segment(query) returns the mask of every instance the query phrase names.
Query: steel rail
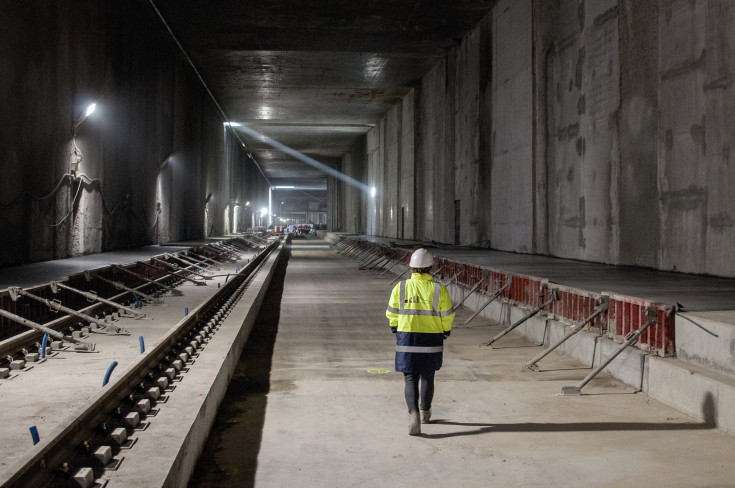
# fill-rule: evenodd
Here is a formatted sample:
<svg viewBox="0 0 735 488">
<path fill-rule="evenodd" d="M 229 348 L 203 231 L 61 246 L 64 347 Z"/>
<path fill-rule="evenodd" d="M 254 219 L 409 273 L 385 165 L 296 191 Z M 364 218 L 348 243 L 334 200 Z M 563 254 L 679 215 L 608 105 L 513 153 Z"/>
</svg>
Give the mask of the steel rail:
<svg viewBox="0 0 735 488">
<path fill-rule="evenodd" d="M 7 478 L 0 480 L 0 486 L 7 488 L 17 488 L 33 486 L 45 486 L 54 479 L 55 472 L 60 470 L 68 474 L 73 474 L 62 468 L 73 459 L 78 448 L 93 437 L 95 429 L 106 420 L 114 409 L 128 398 L 133 390 L 141 384 L 151 371 L 156 370 L 170 351 L 187 336 L 196 324 L 207 317 L 210 312 L 229 297 L 235 295 L 239 287 L 251 279 L 270 253 L 281 242 L 275 241 L 266 251 L 246 265 L 239 274 L 221 287 L 210 299 L 196 307 L 150 349 L 137 358 L 119 379 L 105 387 L 73 418 L 65 421 L 13 465 Z M 279 252 L 284 248 L 281 244 Z"/>
</svg>

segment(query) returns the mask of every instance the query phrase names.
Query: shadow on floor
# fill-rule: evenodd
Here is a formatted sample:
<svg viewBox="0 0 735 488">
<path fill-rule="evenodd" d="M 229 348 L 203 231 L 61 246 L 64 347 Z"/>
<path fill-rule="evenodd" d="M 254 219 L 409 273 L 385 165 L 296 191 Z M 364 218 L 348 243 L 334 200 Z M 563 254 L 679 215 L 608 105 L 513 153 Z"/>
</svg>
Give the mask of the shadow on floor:
<svg viewBox="0 0 735 488">
<path fill-rule="evenodd" d="M 283 287 L 288 258 L 286 253 L 286 258 L 278 265 L 258 315 L 210 432 L 209 437 L 187 487 L 194 488 L 210 488 L 228 486 L 247 488 L 254 486 L 267 402 L 267 396 L 271 388 L 270 379 L 273 351 L 278 328 Z"/>
<path fill-rule="evenodd" d="M 478 429 L 472 430 L 439 434 L 422 434 L 423 438 L 436 439 L 492 433 L 535 432 L 583 432 L 606 431 L 663 431 L 686 430 L 706 430 L 716 428 L 711 422 L 695 423 L 676 423 L 672 422 L 662 423 L 630 422 L 583 422 L 561 423 L 515 423 L 505 424 L 483 423 L 463 423 L 437 419 L 432 424 L 461 426 L 466 427 L 479 427 Z"/>
</svg>

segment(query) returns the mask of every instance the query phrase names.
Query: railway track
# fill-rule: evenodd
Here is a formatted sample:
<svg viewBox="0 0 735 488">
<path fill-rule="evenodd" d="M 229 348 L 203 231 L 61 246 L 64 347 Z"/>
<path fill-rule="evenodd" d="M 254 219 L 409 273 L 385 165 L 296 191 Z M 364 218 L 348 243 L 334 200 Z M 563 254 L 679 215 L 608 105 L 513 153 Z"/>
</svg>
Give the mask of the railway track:
<svg viewBox="0 0 735 488">
<path fill-rule="evenodd" d="M 283 245 L 278 241 L 274 241 L 240 269 L 226 279 L 211 297 L 197 306 L 156 342 L 154 347 L 141 353 L 116 379 L 105 386 L 82 408 L 68 420 L 64 421 L 13 464 L 7 475 L 0 475 L 0 486 L 9 487 L 81 487 L 106 486 L 105 473 L 118 468 L 124 458 L 124 452 L 134 446 L 137 436 L 142 435 L 160 408 L 164 408 L 169 396 L 175 394 L 175 383 L 184 380 L 189 368 L 195 367 L 197 357 L 225 320 L 271 252 L 279 252 Z M 233 262 L 233 257 L 244 250 L 241 243 L 218 243 L 219 254 L 207 254 L 207 250 L 200 249 L 190 254 L 191 266 L 196 268 L 219 267 L 224 261 Z M 170 289 L 183 282 L 183 267 L 177 267 L 176 272 L 163 274 L 141 282 L 138 291 L 147 290 L 152 298 L 160 299 L 160 292 L 171 293 Z M 113 314 L 114 305 L 103 302 L 96 302 L 89 306 Z M 67 317 L 52 325 L 63 333 L 71 332 Z M 122 305 L 135 287 L 108 299 Z M 0 343 L 0 348 L 17 348 L 18 339 L 14 337 Z M 196 270 L 186 276 L 197 282 L 206 279 Z M 25 342 L 24 351 L 28 354 L 28 347 L 38 347 L 37 342 L 30 346 Z M 104 333 L 122 333 L 106 324 L 111 329 Z M 35 330 L 31 331 L 35 339 L 41 332 Z M 141 299 L 133 297 L 133 303 Z M 164 280 L 159 285 L 155 280 Z"/>
</svg>

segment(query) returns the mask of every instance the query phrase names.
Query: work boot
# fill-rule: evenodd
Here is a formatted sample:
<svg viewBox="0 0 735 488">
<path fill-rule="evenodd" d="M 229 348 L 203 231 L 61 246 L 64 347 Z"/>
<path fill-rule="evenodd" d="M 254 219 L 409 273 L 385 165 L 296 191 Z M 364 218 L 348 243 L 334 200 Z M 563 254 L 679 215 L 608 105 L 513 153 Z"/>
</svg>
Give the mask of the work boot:
<svg viewBox="0 0 735 488">
<path fill-rule="evenodd" d="M 431 415 L 431 409 L 427 409 L 429 410 L 420 410 L 421 423 L 426 424 L 430 423 Z"/>
<path fill-rule="evenodd" d="M 409 412 L 409 420 L 408 431 L 409 435 L 421 435 L 421 427 L 419 415 L 419 412 L 414 410 L 414 411 Z"/>
</svg>

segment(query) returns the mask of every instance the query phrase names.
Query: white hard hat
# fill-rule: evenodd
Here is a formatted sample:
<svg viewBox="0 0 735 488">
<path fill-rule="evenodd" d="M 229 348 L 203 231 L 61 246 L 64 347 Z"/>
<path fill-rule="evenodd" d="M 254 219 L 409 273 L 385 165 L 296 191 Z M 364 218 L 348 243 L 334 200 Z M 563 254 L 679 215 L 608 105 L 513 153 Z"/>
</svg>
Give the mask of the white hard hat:
<svg viewBox="0 0 735 488">
<path fill-rule="evenodd" d="M 409 264 L 410 268 L 416 268 L 418 269 L 431 267 L 433 264 L 433 255 L 424 249 L 420 248 L 413 252 Z"/>
</svg>

